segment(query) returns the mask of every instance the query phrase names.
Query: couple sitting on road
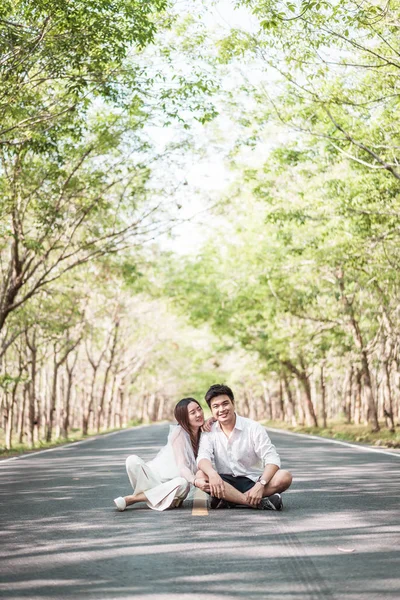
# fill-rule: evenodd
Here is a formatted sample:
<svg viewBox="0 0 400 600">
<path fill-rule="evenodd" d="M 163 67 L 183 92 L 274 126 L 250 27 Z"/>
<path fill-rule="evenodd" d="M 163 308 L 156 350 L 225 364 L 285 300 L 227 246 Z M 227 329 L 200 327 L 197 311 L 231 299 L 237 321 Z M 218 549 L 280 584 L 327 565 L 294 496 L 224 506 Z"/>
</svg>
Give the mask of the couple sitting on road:
<svg viewBox="0 0 400 600">
<path fill-rule="evenodd" d="M 290 487 L 292 479 L 290 472 L 280 469 L 280 458 L 265 429 L 259 423 L 235 414 L 234 396 L 232 391 L 227 385 L 212 385 L 205 397 L 213 416 L 210 432 L 201 432 L 204 425 L 204 414 L 200 405 L 194 398 L 186 398 L 177 403 L 174 412 L 178 425 L 172 427 L 167 443 L 153 460 L 146 463 L 136 455 L 129 456 L 126 461 L 126 469 L 134 491 L 133 495 L 118 497 L 114 501 L 119 511 L 123 511 L 129 505 L 144 502 L 152 509 L 160 511 L 181 505 L 188 494 L 191 484 L 211 495 L 210 508 L 228 508 L 238 505 L 261 509 L 281 511 L 283 507 L 281 493 Z"/>
</svg>

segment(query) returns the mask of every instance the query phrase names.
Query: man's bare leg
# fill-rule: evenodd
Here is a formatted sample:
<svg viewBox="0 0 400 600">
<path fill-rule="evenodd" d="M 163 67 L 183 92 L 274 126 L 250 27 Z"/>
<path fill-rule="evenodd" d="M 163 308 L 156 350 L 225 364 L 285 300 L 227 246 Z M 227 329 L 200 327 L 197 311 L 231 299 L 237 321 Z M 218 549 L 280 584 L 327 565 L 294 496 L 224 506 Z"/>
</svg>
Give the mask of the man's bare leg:
<svg viewBox="0 0 400 600">
<path fill-rule="evenodd" d="M 233 503 L 248 506 L 250 506 L 246 499 L 246 495 L 241 492 L 228 483 L 224 481 L 225 493 L 223 499 Z"/>
<path fill-rule="evenodd" d="M 224 481 L 225 493 L 223 499 L 224 499 L 235 504 L 250 506 L 246 499 L 246 495 L 241 492 L 228 483 Z M 196 474 L 196 479 L 200 478 L 204 479 L 208 481 L 208 477 L 203 471 L 199 470 Z"/>
<path fill-rule="evenodd" d="M 270 496 L 276 493 L 281 493 L 288 489 L 292 482 L 292 477 L 291 473 L 285 470 L 279 469 L 274 475 L 270 481 L 265 488 L 263 493 L 263 497 Z"/>
</svg>

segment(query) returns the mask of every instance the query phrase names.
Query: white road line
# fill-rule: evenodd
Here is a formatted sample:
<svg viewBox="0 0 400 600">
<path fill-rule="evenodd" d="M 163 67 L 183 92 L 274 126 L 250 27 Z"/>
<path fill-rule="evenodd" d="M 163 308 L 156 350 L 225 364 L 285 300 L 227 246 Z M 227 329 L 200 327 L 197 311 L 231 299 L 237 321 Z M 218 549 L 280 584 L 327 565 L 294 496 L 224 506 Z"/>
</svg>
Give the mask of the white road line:
<svg viewBox="0 0 400 600">
<path fill-rule="evenodd" d="M 362 446 L 357 445 L 342 441 L 309 434 L 299 433 L 276 428 L 266 427 L 267 430 L 272 431 L 276 433 L 280 433 L 300 437 L 304 437 L 317 440 L 322 441 L 329 443 L 337 444 L 353 448 L 362 451 L 372 452 L 386 455 L 394 457 L 400 459 L 400 453 L 398 453 Z"/>
<path fill-rule="evenodd" d="M 160 425 L 166 423 L 152 423 L 150 424 L 144 424 L 123 429 L 104 434 L 92 436 L 86 439 L 74 442 L 67 442 L 63 444 L 48 449 L 29 452 L 30 453 L 15 456 L 7 459 L 0 459 L 0 467 L 5 463 L 17 460 L 27 459 L 38 455 L 43 453 L 52 452 L 56 450 L 74 447 L 97 439 L 102 438 L 108 437 L 125 431 L 135 430 L 147 427 L 154 425 Z"/>
</svg>

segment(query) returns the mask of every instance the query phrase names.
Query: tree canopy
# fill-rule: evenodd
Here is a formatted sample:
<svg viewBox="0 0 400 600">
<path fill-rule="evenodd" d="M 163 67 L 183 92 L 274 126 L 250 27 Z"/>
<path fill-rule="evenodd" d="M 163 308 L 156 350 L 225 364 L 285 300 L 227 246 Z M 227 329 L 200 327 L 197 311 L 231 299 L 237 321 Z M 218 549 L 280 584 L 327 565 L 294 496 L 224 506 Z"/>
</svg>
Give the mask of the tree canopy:
<svg viewBox="0 0 400 600">
<path fill-rule="evenodd" d="M 237 389 L 239 410 L 248 416 L 315 425 L 338 419 L 395 431 L 400 414 L 399 293 L 399 183 L 398 78 L 400 49 L 397 36 L 400 3 L 233 0 L 229 3 L 156 0 L 140 1 L 43 0 L 3 2 L 0 11 L 0 400 L 5 446 L 67 438 L 72 430 L 97 431 L 137 421 L 168 418 L 179 395 L 202 395 L 215 380 L 225 380 Z M 198 213 L 200 243 L 187 243 L 185 252 L 170 249 L 170 239 L 187 230 L 194 211 Z"/>
</svg>

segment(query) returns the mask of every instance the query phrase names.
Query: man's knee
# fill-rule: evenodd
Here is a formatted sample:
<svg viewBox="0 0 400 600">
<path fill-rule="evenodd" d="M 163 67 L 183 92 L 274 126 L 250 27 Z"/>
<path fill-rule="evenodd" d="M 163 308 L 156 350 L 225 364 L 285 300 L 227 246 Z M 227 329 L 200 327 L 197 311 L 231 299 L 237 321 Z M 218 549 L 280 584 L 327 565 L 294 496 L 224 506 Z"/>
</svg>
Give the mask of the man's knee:
<svg viewBox="0 0 400 600">
<path fill-rule="evenodd" d="M 290 472 L 285 470 L 280 470 L 276 473 L 279 475 L 279 483 L 284 489 L 288 489 L 290 486 L 292 482 L 293 478 Z"/>
</svg>

